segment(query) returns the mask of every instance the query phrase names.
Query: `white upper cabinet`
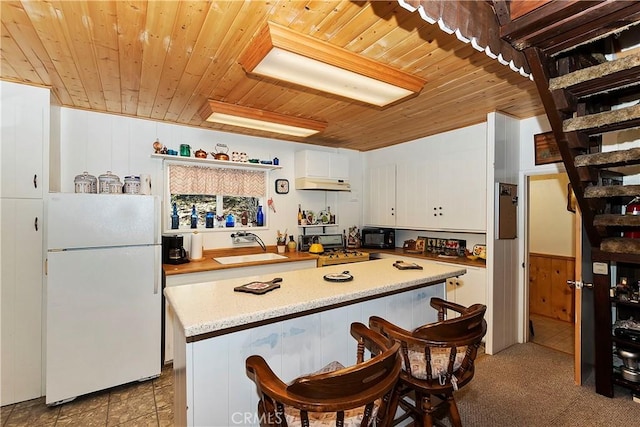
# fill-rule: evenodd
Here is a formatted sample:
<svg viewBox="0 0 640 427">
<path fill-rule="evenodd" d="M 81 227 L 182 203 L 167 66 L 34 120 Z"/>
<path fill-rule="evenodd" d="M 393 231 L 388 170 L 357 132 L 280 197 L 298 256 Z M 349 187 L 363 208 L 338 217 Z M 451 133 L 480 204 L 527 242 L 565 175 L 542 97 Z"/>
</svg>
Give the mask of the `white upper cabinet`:
<svg viewBox="0 0 640 427">
<path fill-rule="evenodd" d="M 364 218 L 364 224 L 374 226 L 395 227 L 396 223 L 396 164 L 387 164 L 368 168 L 365 177 Z"/>
<path fill-rule="evenodd" d="M 486 177 L 486 148 L 482 141 L 471 139 L 448 141 L 434 144 L 435 153 L 424 167 L 429 170 L 426 174 L 429 178 L 424 183 L 426 187 L 427 207 L 426 225 L 430 228 L 437 229 L 476 232 L 486 232 L 486 202 L 487 198 Z"/>
<path fill-rule="evenodd" d="M 347 157 L 338 153 L 325 151 L 306 150 L 302 150 L 295 153 L 295 177 L 299 178 L 303 177 L 310 178 L 349 180 L 349 166 Z"/>
<path fill-rule="evenodd" d="M 1 104 L 1 137 L 2 143 L 0 148 L 1 170 L 1 191 L 0 196 L 6 198 L 42 198 L 44 185 L 46 181 L 43 172 L 44 147 L 48 145 L 50 112 L 49 107 L 50 95 L 47 89 L 39 88 L 7 82 L 0 82 Z"/>
<path fill-rule="evenodd" d="M 380 153 L 379 160 L 393 157 L 399 159 L 392 163 L 381 165 L 374 163 L 367 166 L 365 175 L 364 218 L 365 225 L 413 229 L 435 230 L 486 233 L 486 211 L 487 195 L 486 180 L 487 156 L 484 135 L 465 135 L 461 137 L 435 139 L 394 147 L 395 151 L 387 150 Z"/>
</svg>

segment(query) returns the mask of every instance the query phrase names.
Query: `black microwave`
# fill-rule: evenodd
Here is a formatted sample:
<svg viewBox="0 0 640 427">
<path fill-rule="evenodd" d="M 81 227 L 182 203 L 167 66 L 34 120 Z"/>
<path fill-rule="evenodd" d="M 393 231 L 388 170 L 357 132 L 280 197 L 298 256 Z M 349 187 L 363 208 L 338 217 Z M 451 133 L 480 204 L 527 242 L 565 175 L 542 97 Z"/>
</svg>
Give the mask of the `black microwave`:
<svg viewBox="0 0 640 427">
<path fill-rule="evenodd" d="M 361 231 L 361 246 L 365 248 L 395 249 L 395 230 L 390 228 L 363 228 Z"/>
</svg>

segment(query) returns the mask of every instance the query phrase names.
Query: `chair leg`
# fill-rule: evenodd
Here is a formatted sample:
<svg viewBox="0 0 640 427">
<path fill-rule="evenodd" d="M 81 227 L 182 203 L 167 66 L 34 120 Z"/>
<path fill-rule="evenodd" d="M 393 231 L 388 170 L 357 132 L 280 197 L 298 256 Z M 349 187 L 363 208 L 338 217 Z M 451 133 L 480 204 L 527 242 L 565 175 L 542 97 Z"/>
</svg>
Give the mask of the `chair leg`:
<svg viewBox="0 0 640 427">
<path fill-rule="evenodd" d="M 432 404 L 431 397 L 428 393 L 425 395 L 421 395 L 419 404 L 422 412 L 422 418 L 423 424 L 422 422 L 423 427 L 433 427 L 434 423 L 433 414 L 434 408 Z M 416 394 L 416 400 L 418 397 Z"/>
<path fill-rule="evenodd" d="M 449 414 L 451 421 L 452 426 L 455 427 L 462 427 L 461 419 L 460 414 L 458 410 L 457 405 L 453 396 L 453 395 L 447 397 L 447 400 L 449 408 Z"/>
</svg>

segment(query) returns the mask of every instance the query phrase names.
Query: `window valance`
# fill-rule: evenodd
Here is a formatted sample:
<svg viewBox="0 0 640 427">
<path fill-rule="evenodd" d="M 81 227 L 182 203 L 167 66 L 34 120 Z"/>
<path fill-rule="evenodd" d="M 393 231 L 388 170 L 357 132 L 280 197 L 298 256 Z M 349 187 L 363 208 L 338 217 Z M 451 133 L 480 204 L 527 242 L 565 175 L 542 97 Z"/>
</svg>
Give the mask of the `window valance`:
<svg viewBox="0 0 640 427">
<path fill-rule="evenodd" d="M 244 170 L 238 169 L 197 166 L 169 165 L 169 184 L 171 194 L 225 195 L 231 196 L 266 197 L 266 173 L 262 171 Z"/>
</svg>

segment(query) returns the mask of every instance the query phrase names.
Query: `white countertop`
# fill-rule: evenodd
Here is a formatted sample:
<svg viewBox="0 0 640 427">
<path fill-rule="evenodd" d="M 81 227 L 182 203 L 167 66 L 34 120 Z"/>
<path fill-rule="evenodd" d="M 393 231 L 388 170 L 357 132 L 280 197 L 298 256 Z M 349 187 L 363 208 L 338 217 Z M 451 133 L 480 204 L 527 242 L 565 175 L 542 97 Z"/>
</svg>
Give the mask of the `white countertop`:
<svg viewBox="0 0 640 427">
<path fill-rule="evenodd" d="M 254 276 L 166 288 L 164 292 L 183 328 L 187 339 L 210 333 L 218 334 L 227 329 L 240 327 L 254 323 L 369 298 L 413 288 L 426 284 L 444 282 L 447 278 L 465 274 L 466 270 L 459 266 L 438 264 L 428 261 L 422 261 L 411 258 L 396 257 L 422 266 L 424 270 L 399 270 L 392 265 L 396 259 L 382 259 L 363 262 L 284 272 L 267 276 Z M 269 281 L 279 276 L 283 279 L 279 288 L 262 295 L 257 295 L 234 291 L 233 288 L 253 281 Z M 354 277 L 353 281 L 339 283 L 324 281 L 323 276 L 330 273 L 339 273 L 348 270 Z"/>
</svg>

